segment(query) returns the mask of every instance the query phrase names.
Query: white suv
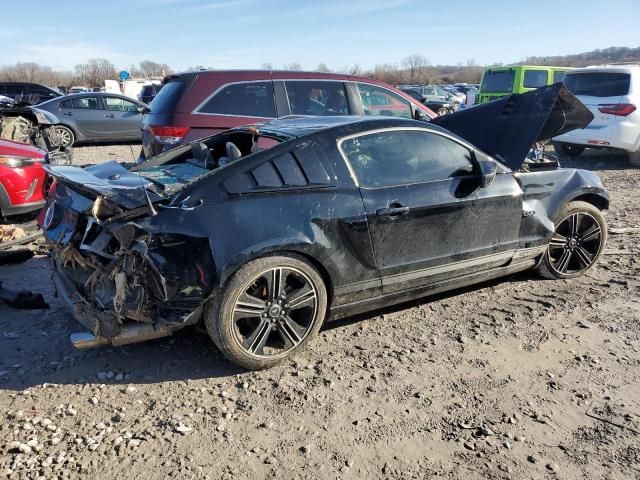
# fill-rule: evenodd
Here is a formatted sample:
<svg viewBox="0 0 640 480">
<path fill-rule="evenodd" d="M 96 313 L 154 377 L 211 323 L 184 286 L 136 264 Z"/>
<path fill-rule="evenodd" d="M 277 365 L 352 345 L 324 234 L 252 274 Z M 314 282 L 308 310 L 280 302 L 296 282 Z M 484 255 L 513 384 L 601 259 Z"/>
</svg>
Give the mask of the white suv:
<svg viewBox="0 0 640 480">
<path fill-rule="evenodd" d="M 608 65 L 587 67 L 568 71 L 563 79 L 567 88 L 583 102 L 595 116 L 592 122 L 585 128 L 572 131 L 554 138 L 554 144 L 558 153 L 573 157 L 580 155 L 587 148 L 610 148 L 627 152 L 630 161 L 633 165 L 640 166 L 640 65 Z"/>
</svg>

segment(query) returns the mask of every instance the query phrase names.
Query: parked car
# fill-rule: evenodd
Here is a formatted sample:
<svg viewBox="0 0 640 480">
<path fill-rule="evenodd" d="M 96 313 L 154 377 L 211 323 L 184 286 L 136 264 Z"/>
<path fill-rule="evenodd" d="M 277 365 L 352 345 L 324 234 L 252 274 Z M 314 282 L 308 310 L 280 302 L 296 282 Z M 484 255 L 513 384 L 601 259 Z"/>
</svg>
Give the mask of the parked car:
<svg viewBox="0 0 640 480">
<path fill-rule="evenodd" d="M 483 73 L 480 90 L 478 93 L 478 103 L 483 103 L 510 95 L 514 93 L 524 93 L 540 87 L 553 84 L 562 81 L 566 73 L 573 69 L 566 67 L 517 65 L 515 66 L 493 67 L 486 68 Z"/>
<path fill-rule="evenodd" d="M 458 103 L 463 104 L 464 104 L 466 100 L 466 96 L 457 89 L 451 85 L 439 85 L 438 87 L 454 96 L 454 97 Z"/>
<path fill-rule="evenodd" d="M 111 142 L 137 140 L 141 138 L 140 122 L 142 117 L 141 112 L 146 105 L 121 95 L 102 93 L 96 93 L 74 94 L 58 98 L 41 104 L 37 107 L 55 114 L 59 118 L 59 122 L 55 127 L 63 145 L 70 146 L 77 142 Z"/>
<path fill-rule="evenodd" d="M 162 89 L 153 100 L 142 120 L 142 148 L 140 161 L 177 146 L 232 127 L 292 115 L 388 115 L 406 118 L 432 118 L 435 114 L 409 96 L 385 83 L 366 78 L 326 73 L 281 71 L 201 71 L 173 75 L 166 78 Z"/>
<path fill-rule="evenodd" d="M 0 95 L 12 98 L 17 103 L 22 103 L 31 105 L 35 105 L 53 98 L 63 96 L 60 92 L 53 88 L 35 83 L 23 82 L 0 82 Z"/>
<path fill-rule="evenodd" d="M 455 111 L 459 104 L 458 104 L 451 100 L 446 100 L 441 97 L 431 98 L 425 96 L 420 92 L 425 91 L 420 88 L 410 88 L 406 89 L 403 89 L 403 91 L 419 102 L 428 107 L 432 111 L 436 112 L 437 116 L 442 116 Z M 450 96 L 448 97 L 452 98 L 454 97 Z"/>
<path fill-rule="evenodd" d="M 73 86 L 69 88 L 68 93 L 69 94 L 86 93 L 90 91 L 90 89 L 86 87 L 78 86 Z"/>
<path fill-rule="evenodd" d="M 640 166 L 640 112 L 637 108 L 640 104 L 640 65 L 607 65 L 605 66 L 589 67 L 572 70 L 565 75 L 564 81 L 568 89 L 574 93 L 589 109 L 594 114 L 594 119 L 585 129 L 573 131 L 554 138 L 556 150 L 562 154 L 571 157 L 577 157 L 587 148 L 610 148 L 626 153 L 631 163 L 636 166 Z"/>
<path fill-rule="evenodd" d="M 44 204 L 43 188 L 46 173 L 42 166 L 47 161 L 47 152 L 34 146 L 8 140 L 0 139 L 0 217 L 4 217 L 32 212 L 41 209 Z"/>
<path fill-rule="evenodd" d="M 464 95 L 454 95 L 441 87 L 434 85 L 423 85 L 416 87 L 405 87 L 399 89 L 405 92 L 409 90 L 417 91 L 427 100 L 446 101 L 450 103 L 463 103 L 464 99 Z"/>
<path fill-rule="evenodd" d="M 138 100 L 146 104 L 150 104 L 162 87 L 162 84 L 152 83 L 143 85 L 138 96 Z"/>
<path fill-rule="evenodd" d="M 578 277 L 593 268 L 604 248 L 608 231 L 601 210 L 608 208 L 608 196 L 599 178 L 590 171 L 557 168 L 557 163 L 522 166 L 528 150 L 543 131 L 547 135 L 588 124 L 593 115 L 558 84 L 543 92 L 524 94 L 515 101 L 501 100 L 434 119 L 436 124 L 389 116 L 296 117 L 236 128 L 175 149 L 128 170 L 114 161 L 82 169 L 46 167 L 54 179 L 40 222 L 52 248 L 53 280 L 60 299 L 91 333 L 72 335 L 73 344 L 82 349 L 105 344 L 121 345 L 169 335 L 188 325 L 203 322 L 216 345 L 232 362 L 250 369 L 267 368 L 292 356 L 312 339 L 325 321 L 534 268 L 545 277 L 563 279 Z M 479 139 L 482 147 L 474 146 L 458 133 Z"/>
</svg>

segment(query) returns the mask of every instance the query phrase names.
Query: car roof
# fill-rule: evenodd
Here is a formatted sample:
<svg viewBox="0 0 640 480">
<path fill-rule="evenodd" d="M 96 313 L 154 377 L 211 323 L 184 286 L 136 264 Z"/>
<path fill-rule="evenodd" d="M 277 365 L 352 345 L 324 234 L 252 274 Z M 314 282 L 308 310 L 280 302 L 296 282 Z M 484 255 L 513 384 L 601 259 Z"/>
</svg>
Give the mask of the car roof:
<svg viewBox="0 0 640 480">
<path fill-rule="evenodd" d="M 260 134 L 279 138 L 285 140 L 289 140 L 322 131 L 347 127 L 350 133 L 384 128 L 403 127 L 416 127 L 436 131 L 445 131 L 441 128 L 426 122 L 402 118 L 386 117 L 346 116 L 289 116 L 263 123 L 238 127 L 232 130 L 241 131 L 251 131 L 256 128 Z"/>
<path fill-rule="evenodd" d="M 631 73 L 640 74 L 640 64 L 629 64 L 623 65 L 609 64 L 604 65 L 596 65 L 579 68 L 572 70 L 566 74 L 572 74 L 599 71 L 611 72 L 624 73 Z"/>
</svg>

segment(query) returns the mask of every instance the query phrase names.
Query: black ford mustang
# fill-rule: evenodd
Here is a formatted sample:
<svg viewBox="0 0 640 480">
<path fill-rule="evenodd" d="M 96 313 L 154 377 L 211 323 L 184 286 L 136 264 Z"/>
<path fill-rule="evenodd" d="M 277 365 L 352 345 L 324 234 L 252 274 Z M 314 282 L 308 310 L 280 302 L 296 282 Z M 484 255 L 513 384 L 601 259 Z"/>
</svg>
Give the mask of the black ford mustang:
<svg viewBox="0 0 640 480">
<path fill-rule="evenodd" d="M 108 343 L 119 345 L 164 336 L 202 320 L 219 349 L 233 362 L 250 369 L 266 368 L 294 354 L 314 336 L 326 319 L 333 319 L 532 268 L 549 278 L 577 277 L 593 266 L 604 248 L 607 229 L 601 210 L 608 208 L 608 197 L 598 177 L 587 171 L 560 168 L 552 161 L 524 161 L 533 142 L 589 123 L 589 111 L 559 84 L 441 117 L 434 123 L 392 118 L 352 117 L 289 118 L 251 127 L 239 127 L 168 152 L 128 170 L 113 161 L 88 168 L 47 167 L 53 179 L 40 221 L 51 248 L 56 289 L 73 314 L 91 333 L 71 336 L 76 347 L 85 348 Z"/>
</svg>

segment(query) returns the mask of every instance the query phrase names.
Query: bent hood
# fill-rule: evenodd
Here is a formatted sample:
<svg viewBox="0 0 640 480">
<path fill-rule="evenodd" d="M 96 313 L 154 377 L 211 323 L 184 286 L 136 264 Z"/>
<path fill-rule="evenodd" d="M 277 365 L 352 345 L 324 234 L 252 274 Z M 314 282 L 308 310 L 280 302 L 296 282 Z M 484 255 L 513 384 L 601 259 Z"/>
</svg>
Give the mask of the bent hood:
<svg viewBox="0 0 640 480">
<path fill-rule="evenodd" d="M 456 134 L 503 163 L 514 171 L 519 170 L 534 142 L 545 140 L 569 131 L 586 127 L 593 119 L 593 114 L 560 82 L 522 94 L 517 94 L 482 104 L 444 116 L 434 118 L 431 122 Z"/>
</svg>

